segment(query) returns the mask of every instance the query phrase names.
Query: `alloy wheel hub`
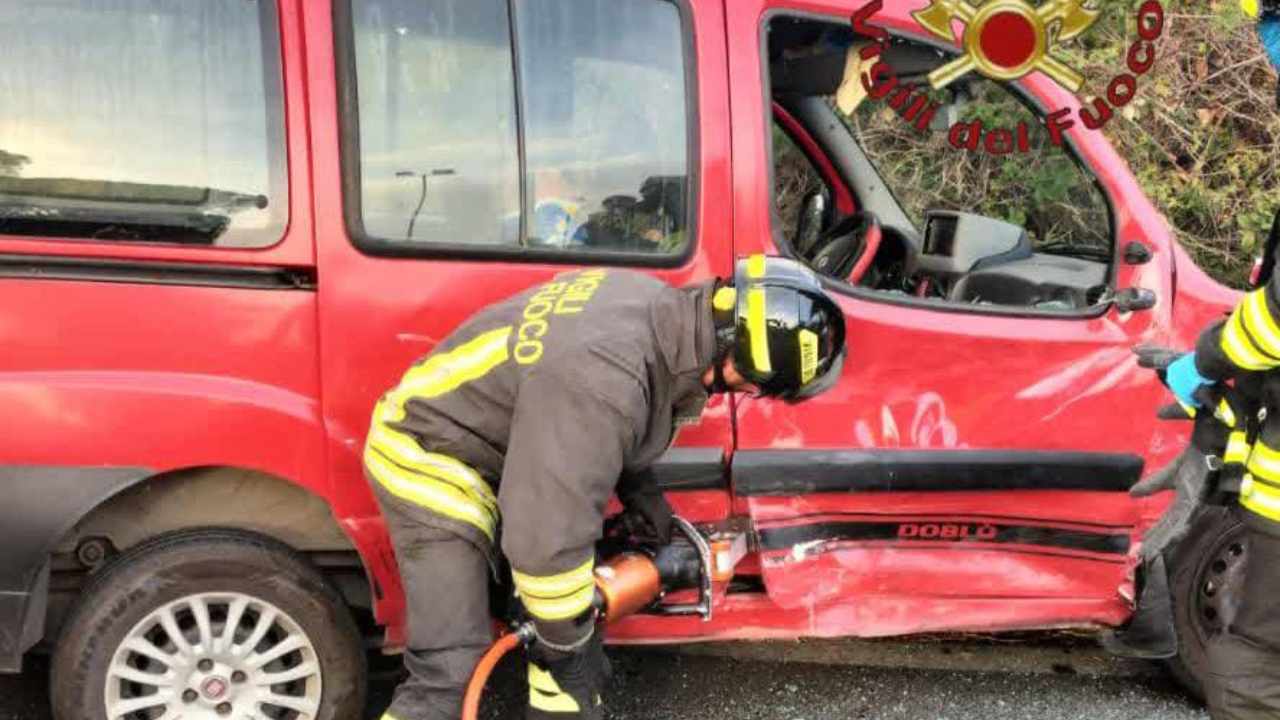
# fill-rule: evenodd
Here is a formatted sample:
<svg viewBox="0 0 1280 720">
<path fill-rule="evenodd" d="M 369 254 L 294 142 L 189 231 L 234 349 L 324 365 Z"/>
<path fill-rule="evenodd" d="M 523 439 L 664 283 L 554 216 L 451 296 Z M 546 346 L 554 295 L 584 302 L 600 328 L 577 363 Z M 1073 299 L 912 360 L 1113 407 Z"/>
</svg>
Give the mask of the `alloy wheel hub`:
<svg viewBox="0 0 1280 720">
<path fill-rule="evenodd" d="M 320 666 L 314 646 L 299 624 L 274 605 L 248 595 L 236 593 L 210 593 L 187 596 L 153 611 L 130 631 L 115 652 L 107 674 L 104 697 L 108 720 L 157 720 L 180 717 L 184 720 L 210 720 L 253 717 L 268 720 L 312 720 L 319 711 L 322 687 Z"/>
</svg>

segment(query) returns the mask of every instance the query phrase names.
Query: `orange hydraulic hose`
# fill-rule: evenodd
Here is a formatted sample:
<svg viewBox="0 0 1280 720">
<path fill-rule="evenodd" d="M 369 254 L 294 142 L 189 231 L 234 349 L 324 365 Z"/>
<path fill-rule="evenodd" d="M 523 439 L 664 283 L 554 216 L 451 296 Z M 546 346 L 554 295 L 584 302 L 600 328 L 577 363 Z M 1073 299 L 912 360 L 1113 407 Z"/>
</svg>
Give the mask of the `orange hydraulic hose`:
<svg viewBox="0 0 1280 720">
<path fill-rule="evenodd" d="M 522 643 L 522 639 L 519 633 L 510 633 L 499 638 L 486 652 L 479 661 L 466 690 L 463 703 L 462 720 L 478 720 L 480 703 L 484 688 L 494 668 L 503 657 Z"/>
</svg>

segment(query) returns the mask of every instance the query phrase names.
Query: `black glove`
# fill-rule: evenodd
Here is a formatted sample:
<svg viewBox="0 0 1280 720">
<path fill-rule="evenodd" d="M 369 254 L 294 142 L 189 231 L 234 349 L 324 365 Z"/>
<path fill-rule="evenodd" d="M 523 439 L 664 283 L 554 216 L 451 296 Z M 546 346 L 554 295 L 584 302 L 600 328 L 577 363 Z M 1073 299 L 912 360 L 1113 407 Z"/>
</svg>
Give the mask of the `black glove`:
<svg viewBox="0 0 1280 720">
<path fill-rule="evenodd" d="M 620 521 L 622 528 L 638 540 L 661 546 L 670 545 L 674 525 L 672 509 L 662 492 L 651 482 L 627 484 L 619 488 L 619 499 L 624 508 Z"/>
<path fill-rule="evenodd" d="M 540 720 L 566 716 L 588 720 L 603 720 L 602 692 L 612 675 L 611 665 L 604 651 L 600 632 L 594 632 L 587 640 L 572 650 L 565 651 L 554 648 L 535 640 L 529 651 L 530 662 L 550 674 L 560 692 L 572 698 L 578 709 L 576 713 L 567 707 L 562 711 L 551 709 L 560 704 L 554 701 L 556 688 L 539 686 L 531 672 L 531 705 L 527 716 L 529 720 Z M 547 702 L 540 703 L 532 697 L 536 695 Z"/>
<path fill-rule="evenodd" d="M 1218 383 L 1196 389 L 1196 399 L 1201 407 L 1190 417 L 1185 406 L 1176 403 L 1160 409 L 1158 415 L 1162 420 L 1194 419 L 1191 444 L 1171 465 L 1134 485 L 1129 492 L 1134 497 L 1145 497 L 1167 490 L 1175 491 L 1175 498 L 1160 519 L 1143 537 L 1142 556 L 1144 560 L 1152 561 L 1185 536 L 1192 520 L 1203 505 L 1224 499 L 1218 489 L 1225 483 L 1237 482 L 1244 475 L 1249 443 L 1256 431 L 1251 425 L 1257 409 L 1246 401 L 1243 395 L 1228 385 Z M 1135 349 L 1140 366 L 1155 370 L 1164 382 L 1164 368 L 1184 353 L 1163 348 L 1143 347 Z"/>
</svg>

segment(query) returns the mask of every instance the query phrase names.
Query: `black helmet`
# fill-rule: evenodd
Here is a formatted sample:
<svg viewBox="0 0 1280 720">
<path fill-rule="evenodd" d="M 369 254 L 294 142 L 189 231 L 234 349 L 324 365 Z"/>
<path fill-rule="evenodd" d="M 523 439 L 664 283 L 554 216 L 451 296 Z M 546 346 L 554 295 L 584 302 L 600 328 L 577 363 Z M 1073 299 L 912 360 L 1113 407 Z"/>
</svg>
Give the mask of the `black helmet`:
<svg viewBox="0 0 1280 720">
<path fill-rule="evenodd" d="M 806 267 L 792 260 L 759 254 L 737 262 L 732 287 L 721 287 L 713 298 L 723 353 L 732 352 L 736 369 L 765 395 L 796 402 L 819 394 L 834 385 L 841 372 L 845 350 L 845 327 L 843 315 L 833 300 L 826 295 L 816 275 Z"/>
</svg>

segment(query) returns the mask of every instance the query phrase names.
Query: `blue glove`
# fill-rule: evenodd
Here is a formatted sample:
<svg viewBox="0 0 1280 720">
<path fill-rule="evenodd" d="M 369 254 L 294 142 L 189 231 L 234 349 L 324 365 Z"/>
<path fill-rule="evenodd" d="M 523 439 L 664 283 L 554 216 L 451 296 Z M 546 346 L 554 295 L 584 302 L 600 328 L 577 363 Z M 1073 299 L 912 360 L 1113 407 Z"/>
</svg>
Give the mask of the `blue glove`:
<svg viewBox="0 0 1280 720">
<path fill-rule="evenodd" d="M 1173 393 L 1180 403 L 1189 407 L 1198 407 L 1202 404 L 1194 397 L 1196 392 L 1200 387 L 1214 384 L 1211 380 L 1204 377 L 1196 369 L 1194 353 L 1185 353 L 1166 368 L 1164 377 L 1165 383 Z"/>
<path fill-rule="evenodd" d="M 1280 14 L 1274 13 L 1263 14 L 1257 25 L 1258 34 L 1273 66 L 1280 72 Z"/>
</svg>

